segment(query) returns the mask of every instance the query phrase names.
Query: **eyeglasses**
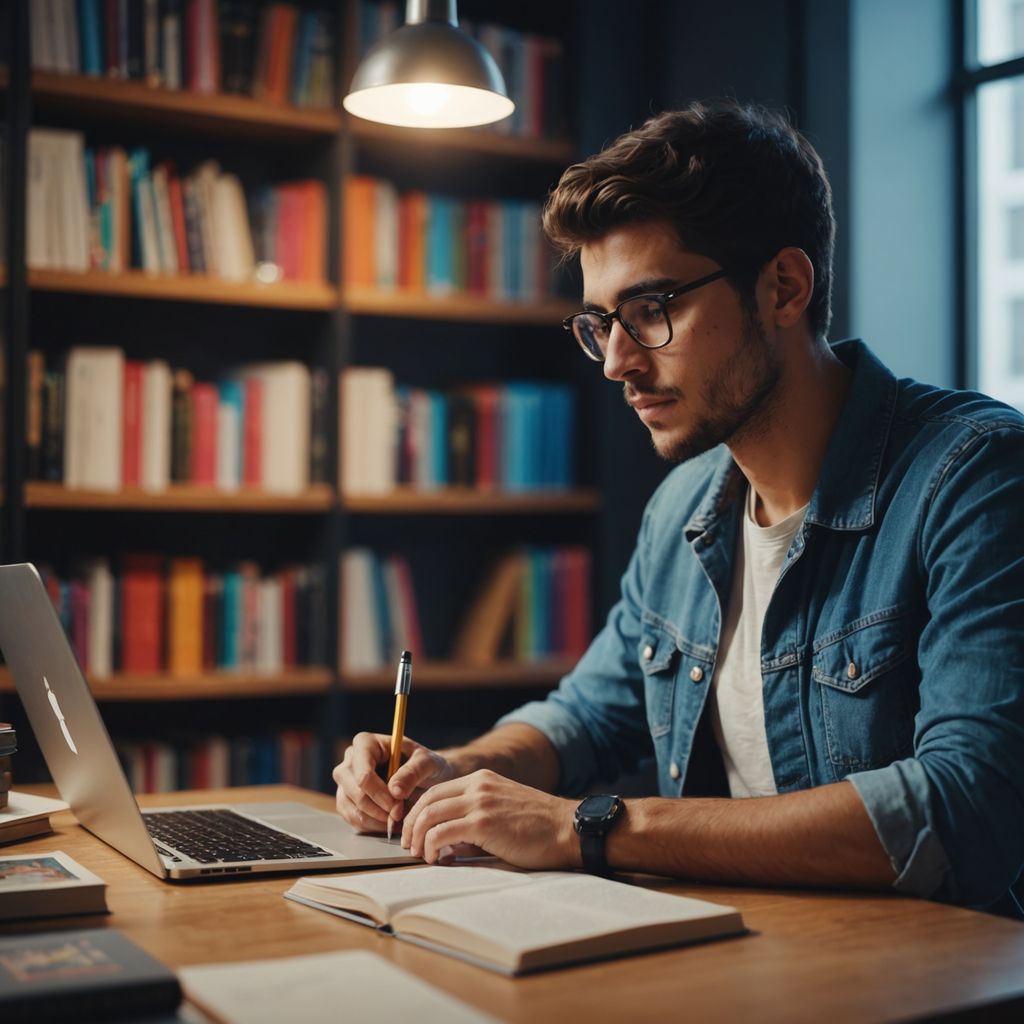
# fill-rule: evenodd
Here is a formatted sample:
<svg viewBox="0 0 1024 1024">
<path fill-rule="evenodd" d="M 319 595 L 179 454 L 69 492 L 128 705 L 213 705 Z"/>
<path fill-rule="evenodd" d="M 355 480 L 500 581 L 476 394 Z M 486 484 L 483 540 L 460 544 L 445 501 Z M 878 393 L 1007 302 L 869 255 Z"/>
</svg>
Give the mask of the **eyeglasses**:
<svg viewBox="0 0 1024 1024">
<path fill-rule="evenodd" d="M 726 270 L 719 270 L 665 293 L 638 295 L 625 300 L 609 313 L 585 311 L 574 314 L 562 321 L 563 330 L 571 331 L 586 355 L 594 361 L 603 362 L 605 359 L 613 321 L 617 320 L 631 337 L 644 348 L 657 349 L 668 345 L 673 336 L 671 319 L 666 306 L 670 301 L 727 275 Z"/>
</svg>

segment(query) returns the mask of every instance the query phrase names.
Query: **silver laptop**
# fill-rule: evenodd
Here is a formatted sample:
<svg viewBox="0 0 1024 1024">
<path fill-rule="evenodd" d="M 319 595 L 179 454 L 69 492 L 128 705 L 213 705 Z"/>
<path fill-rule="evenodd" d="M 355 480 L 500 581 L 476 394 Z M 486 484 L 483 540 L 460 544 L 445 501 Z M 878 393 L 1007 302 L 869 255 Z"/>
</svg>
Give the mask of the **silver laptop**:
<svg viewBox="0 0 1024 1024">
<path fill-rule="evenodd" d="M 186 879 L 265 872 L 307 872 L 314 869 L 349 869 L 406 864 L 417 861 L 395 840 L 357 833 L 336 814 L 318 811 L 297 802 L 179 807 L 140 811 L 91 693 L 40 576 L 33 564 L 0 565 L 0 646 L 55 784 L 81 824 L 100 839 L 162 879 Z"/>
</svg>

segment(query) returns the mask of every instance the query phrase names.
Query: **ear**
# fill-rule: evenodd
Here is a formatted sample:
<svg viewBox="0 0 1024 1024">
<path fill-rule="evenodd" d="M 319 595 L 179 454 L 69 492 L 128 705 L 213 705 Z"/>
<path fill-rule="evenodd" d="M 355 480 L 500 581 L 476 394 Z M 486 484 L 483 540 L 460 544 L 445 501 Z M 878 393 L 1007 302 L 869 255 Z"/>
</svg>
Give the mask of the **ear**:
<svg viewBox="0 0 1024 1024">
<path fill-rule="evenodd" d="M 778 327 L 786 328 L 794 326 L 804 314 L 812 296 L 814 285 L 814 267 L 804 250 L 794 247 L 788 247 L 779 251 L 765 267 L 765 283 L 768 287 L 771 298 L 771 316 Z"/>
</svg>

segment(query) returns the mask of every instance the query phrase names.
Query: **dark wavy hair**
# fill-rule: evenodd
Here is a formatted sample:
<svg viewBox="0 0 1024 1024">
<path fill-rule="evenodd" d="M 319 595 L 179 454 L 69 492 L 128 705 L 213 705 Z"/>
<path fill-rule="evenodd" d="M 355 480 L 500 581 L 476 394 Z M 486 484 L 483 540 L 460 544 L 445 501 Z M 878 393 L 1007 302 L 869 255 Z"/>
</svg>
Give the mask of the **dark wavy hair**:
<svg viewBox="0 0 1024 1024">
<path fill-rule="evenodd" d="M 685 249 L 710 257 L 728 271 L 746 307 L 754 309 L 754 290 L 760 270 L 782 247 L 798 247 L 806 253 L 814 268 L 814 288 L 806 314 L 815 337 L 826 338 L 831 318 L 831 295 L 835 224 L 829 182 L 818 154 L 806 139 L 778 112 L 725 100 L 710 103 L 694 102 L 683 110 L 660 113 L 588 159 L 568 167 L 548 197 L 543 214 L 544 233 L 566 258 L 578 253 L 582 246 L 625 224 L 649 221 L 670 222 Z"/>
</svg>

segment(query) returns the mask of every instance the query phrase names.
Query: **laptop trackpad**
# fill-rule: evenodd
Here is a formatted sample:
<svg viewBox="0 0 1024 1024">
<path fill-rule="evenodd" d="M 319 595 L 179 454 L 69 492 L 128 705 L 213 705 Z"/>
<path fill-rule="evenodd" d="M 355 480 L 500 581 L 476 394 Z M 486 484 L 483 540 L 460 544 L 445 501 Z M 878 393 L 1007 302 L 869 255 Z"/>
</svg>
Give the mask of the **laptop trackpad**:
<svg viewBox="0 0 1024 1024">
<path fill-rule="evenodd" d="M 320 811 L 297 802 L 275 802 L 277 803 L 234 804 L 236 810 L 258 817 L 270 824 L 292 833 L 298 834 L 343 856 L 355 859 L 394 858 L 407 855 L 411 861 L 417 859 L 401 847 L 397 837 L 389 843 L 385 836 L 360 834 L 337 814 Z"/>
</svg>

